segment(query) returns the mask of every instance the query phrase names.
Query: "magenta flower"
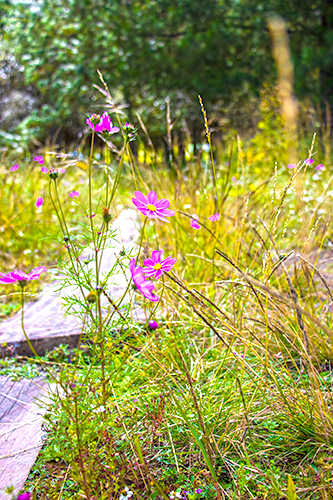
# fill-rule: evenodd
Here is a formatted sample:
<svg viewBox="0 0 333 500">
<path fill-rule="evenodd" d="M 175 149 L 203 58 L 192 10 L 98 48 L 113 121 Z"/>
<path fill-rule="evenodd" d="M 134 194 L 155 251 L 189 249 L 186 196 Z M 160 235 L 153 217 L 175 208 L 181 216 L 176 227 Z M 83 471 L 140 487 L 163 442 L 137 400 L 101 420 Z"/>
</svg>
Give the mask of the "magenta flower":
<svg viewBox="0 0 333 500">
<path fill-rule="evenodd" d="M 143 275 L 142 268 L 135 265 L 135 259 L 133 258 L 129 264 L 129 268 L 131 272 L 133 282 L 139 292 L 145 297 L 150 300 L 154 302 L 159 301 L 159 297 L 153 294 L 152 292 L 155 288 L 153 283 L 150 281 L 146 281 Z"/>
<path fill-rule="evenodd" d="M 158 329 L 159 325 L 158 324 L 155 320 L 150 320 L 152 321 L 149 321 L 148 325 L 150 330 L 154 330 Z"/>
<path fill-rule="evenodd" d="M 195 491 L 195 493 L 200 494 L 204 491 L 200 488 L 197 488 Z"/>
<path fill-rule="evenodd" d="M 177 259 L 170 256 L 163 260 L 161 260 L 162 254 L 157 250 L 153 250 L 151 258 L 145 259 L 144 262 L 145 267 L 143 269 L 143 273 L 146 277 L 158 279 L 166 272 L 170 271 L 173 266 L 177 261 Z"/>
<path fill-rule="evenodd" d="M 47 271 L 47 268 L 43 267 L 37 267 L 27 275 L 25 272 L 19 270 L 15 270 L 11 272 L 6 275 L 2 273 L 0 273 L 0 282 L 5 283 L 23 282 L 32 280 L 39 279 L 42 272 Z"/>
<path fill-rule="evenodd" d="M 44 166 L 41 168 L 41 172 L 44 173 L 48 173 L 48 168 Z"/>
<path fill-rule="evenodd" d="M 30 500 L 31 498 L 31 493 L 29 492 L 27 492 L 22 494 L 17 497 L 17 500 Z"/>
<path fill-rule="evenodd" d="M 119 132 L 119 127 L 113 126 L 111 119 L 107 112 L 104 112 L 102 116 L 98 115 L 93 115 L 89 118 L 86 119 L 86 122 L 89 127 L 97 132 L 108 132 L 109 134 L 113 134 Z M 98 117 L 99 118 L 99 122 L 97 122 Z"/>
<path fill-rule="evenodd" d="M 288 164 L 287 168 L 288 167 L 290 169 L 294 169 L 296 166 L 296 164 Z"/>
<path fill-rule="evenodd" d="M 219 213 L 215 213 L 215 214 L 209 217 L 209 220 L 213 222 L 213 221 L 217 221 L 220 220 L 220 215 Z"/>
<path fill-rule="evenodd" d="M 194 219 L 193 220 L 192 218 L 190 223 L 192 228 L 196 229 L 197 230 L 201 228 L 201 227 L 198 222 Z"/>
<path fill-rule="evenodd" d="M 322 164 L 318 164 L 316 168 L 316 170 L 320 170 L 318 171 L 323 170 L 325 169 L 325 166 Z"/>
<path fill-rule="evenodd" d="M 69 193 L 69 197 L 72 198 L 81 196 L 79 195 L 81 194 L 77 191 L 71 191 L 73 192 Z"/>
<path fill-rule="evenodd" d="M 165 222 L 169 222 L 165 217 L 175 216 L 175 211 L 168 209 L 170 202 L 166 199 L 157 200 L 157 196 L 156 192 L 152 191 L 149 192 L 146 198 L 143 193 L 139 191 L 135 191 L 135 197 L 132 198 L 132 201 L 136 207 L 142 214 L 150 219 L 159 219 Z"/>
<path fill-rule="evenodd" d="M 44 160 L 42 155 L 36 155 L 38 156 L 34 157 L 34 161 L 35 161 L 42 165 L 43 163 L 44 165 Z"/>
<path fill-rule="evenodd" d="M 43 197 L 41 196 L 39 196 L 36 201 L 36 207 L 38 208 L 42 206 L 43 204 Z"/>
<path fill-rule="evenodd" d="M 312 158 L 309 158 L 305 160 L 305 164 L 308 165 L 312 165 L 314 161 Z"/>
<path fill-rule="evenodd" d="M 12 172 L 14 172 L 18 170 L 19 169 L 19 165 L 17 164 L 16 164 L 14 165 L 10 168 L 11 173 Z"/>
</svg>

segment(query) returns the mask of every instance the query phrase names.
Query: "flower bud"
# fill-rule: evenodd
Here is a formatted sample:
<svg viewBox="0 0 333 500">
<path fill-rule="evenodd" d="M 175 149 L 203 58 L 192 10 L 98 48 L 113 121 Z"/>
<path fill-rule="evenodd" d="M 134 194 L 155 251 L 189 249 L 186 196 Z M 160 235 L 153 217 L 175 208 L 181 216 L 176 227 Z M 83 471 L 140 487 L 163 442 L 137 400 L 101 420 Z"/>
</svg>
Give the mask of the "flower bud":
<svg viewBox="0 0 333 500">
<path fill-rule="evenodd" d="M 113 218 L 112 217 L 111 213 L 108 207 L 104 207 L 103 212 L 102 211 L 103 218 L 106 223 L 111 222 L 109 221 Z"/>
<path fill-rule="evenodd" d="M 92 114 L 89 118 L 89 120 L 93 123 L 91 124 L 96 125 L 100 123 L 101 117 L 100 115 L 96 114 Z"/>
<path fill-rule="evenodd" d="M 133 124 L 129 123 L 125 123 L 123 126 L 123 130 L 128 141 L 132 141 L 135 140 L 135 134 L 137 130 Z"/>
<path fill-rule="evenodd" d="M 86 298 L 89 303 L 95 303 L 97 299 L 97 296 L 95 291 L 90 291 Z"/>
<path fill-rule="evenodd" d="M 56 180 L 58 178 L 59 174 L 57 170 L 53 169 L 49 171 L 49 176 L 51 179 Z"/>
</svg>

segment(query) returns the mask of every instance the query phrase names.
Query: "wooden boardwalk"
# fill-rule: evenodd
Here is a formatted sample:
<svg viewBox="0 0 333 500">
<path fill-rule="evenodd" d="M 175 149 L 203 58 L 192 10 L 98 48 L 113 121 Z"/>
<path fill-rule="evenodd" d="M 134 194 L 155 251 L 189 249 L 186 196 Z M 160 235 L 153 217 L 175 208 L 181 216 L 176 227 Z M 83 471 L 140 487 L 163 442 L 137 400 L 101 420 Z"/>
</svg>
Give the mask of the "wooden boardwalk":
<svg viewBox="0 0 333 500">
<path fill-rule="evenodd" d="M 0 500 L 9 500 L 10 496 L 4 492 L 8 486 L 14 486 L 14 494 L 18 493 L 23 486 L 41 448 L 43 435 L 42 426 L 43 417 L 49 397 L 48 390 L 48 383 L 40 377 L 33 380 L 23 380 L 14 382 L 9 378 L 0 376 Z"/>
<path fill-rule="evenodd" d="M 0 500 L 10 500 L 10 496 L 3 491 L 9 486 L 13 486 L 15 495 L 22 489 L 42 445 L 43 441 L 42 423 L 46 405 L 50 397 L 50 389 L 46 380 L 42 378 L 13 382 L 9 378 L 0 376 Z M 67 287 L 57 292 L 57 282 L 45 288 L 37 301 L 29 303 L 25 306 L 25 329 L 37 352 L 41 355 L 62 343 L 76 347 L 81 330 L 81 324 L 72 316 L 65 315 L 63 307 L 63 297 L 67 295 L 80 297 L 80 293 L 75 287 Z M 101 273 L 107 272 L 114 264 L 121 249 L 133 246 L 138 238 L 138 231 L 135 224 L 137 212 L 133 210 L 128 210 L 120 214 L 113 227 L 118 230 L 118 242 L 113 248 L 104 250 L 101 268 Z M 2 356 L 19 354 L 24 355 L 32 355 L 31 351 L 24 337 L 21 327 L 21 317 L 19 313 L 0 324 L 0 348 Z M 109 284 L 108 292 L 115 301 L 121 297 L 127 286 L 126 276 L 118 275 L 116 284 Z M 132 312 L 136 319 L 144 319 L 144 312 L 139 308 Z"/>
</svg>

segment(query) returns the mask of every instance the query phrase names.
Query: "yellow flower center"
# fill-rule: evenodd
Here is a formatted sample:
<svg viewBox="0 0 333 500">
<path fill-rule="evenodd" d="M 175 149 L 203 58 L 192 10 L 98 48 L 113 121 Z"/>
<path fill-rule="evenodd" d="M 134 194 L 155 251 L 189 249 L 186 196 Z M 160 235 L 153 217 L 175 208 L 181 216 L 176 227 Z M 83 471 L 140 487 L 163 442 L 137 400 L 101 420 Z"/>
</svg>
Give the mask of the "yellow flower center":
<svg viewBox="0 0 333 500">
<path fill-rule="evenodd" d="M 152 211 L 156 211 L 157 209 L 154 205 L 150 204 L 147 205 L 148 210 Z"/>
<path fill-rule="evenodd" d="M 157 263 L 154 265 L 154 269 L 156 270 L 160 270 L 162 267 L 163 266 L 159 263 Z"/>
</svg>

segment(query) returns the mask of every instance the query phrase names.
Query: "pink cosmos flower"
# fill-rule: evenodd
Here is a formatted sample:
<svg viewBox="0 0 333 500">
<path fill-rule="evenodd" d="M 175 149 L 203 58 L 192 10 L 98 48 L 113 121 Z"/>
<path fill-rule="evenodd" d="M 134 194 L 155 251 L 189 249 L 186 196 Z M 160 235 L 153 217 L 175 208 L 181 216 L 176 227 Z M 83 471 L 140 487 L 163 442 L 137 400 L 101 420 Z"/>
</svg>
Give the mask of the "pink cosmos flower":
<svg viewBox="0 0 333 500">
<path fill-rule="evenodd" d="M 14 165 L 10 168 L 11 173 L 12 172 L 14 172 L 18 170 L 19 169 L 19 165 L 17 164 L 16 164 Z"/>
<path fill-rule="evenodd" d="M 201 227 L 198 222 L 194 219 L 193 220 L 192 218 L 190 223 L 192 228 L 196 229 L 197 230 L 201 228 Z"/>
<path fill-rule="evenodd" d="M 42 206 L 43 204 L 43 197 L 41 196 L 39 196 L 36 201 L 36 207 L 38 208 Z"/>
<path fill-rule="evenodd" d="M 149 192 L 146 198 L 143 193 L 139 191 L 135 191 L 135 197 L 132 198 L 132 201 L 136 207 L 142 214 L 150 219 L 159 219 L 165 222 L 169 222 L 165 217 L 175 216 L 175 211 L 168 209 L 170 202 L 166 199 L 157 200 L 157 196 L 156 192 L 152 191 Z"/>
<path fill-rule="evenodd" d="M 325 166 L 322 164 L 318 164 L 316 168 L 316 170 L 320 170 L 318 171 L 323 170 L 325 169 Z"/>
<path fill-rule="evenodd" d="M 23 282 L 32 280 L 39 279 L 42 272 L 47 271 L 47 268 L 43 267 L 37 267 L 27 275 L 25 272 L 19 270 L 15 270 L 11 272 L 6 275 L 2 273 L 0 273 L 0 282 L 5 283 Z"/>
<path fill-rule="evenodd" d="M 132 279 L 134 284 L 138 290 L 143 296 L 152 301 L 155 302 L 159 301 L 159 297 L 153 294 L 152 292 L 155 288 L 154 284 L 150 281 L 146 281 L 143 275 L 143 271 L 141 267 L 135 265 L 135 259 L 133 258 L 129 264 L 129 268 L 132 275 Z"/>
<path fill-rule="evenodd" d="M 288 164 L 288 168 L 290 169 L 294 169 L 296 166 L 296 164 Z"/>
<path fill-rule="evenodd" d="M 26 492 L 22 494 L 17 497 L 17 500 L 30 500 L 31 498 L 31 494 L 30 492 Z"/>
<path fill-rule="evenodd" d="M 73 192 L 69 193 L 69 197 L 72 198 L 81 196 L 79 195 L 81 194 L 77 191 L 71 191 Z"/>
<path fill-rule="evenodd" d="M 44 160 L 42 155 L 36 155 L 38 156 L 34 157 L 34 161 L 35 161 L 42 165 L 43 163 L 44 165 Z"/>
<path fill-rule="evenodd" d="M 145 267 L 143 269 L 143 273 L 146 277 L 158 279 L 166 272 L 170 271 L 173 266 L 177 261 L 177 259 L 170 256 L 163 260 L 161 260 L 162 255 L 160 251 L 154 250 L 152 254 L 151 258 L 145 259 L 144 262 Z"/>
<path fill-rule="evenodd" d="M 86 119 L 86 122 L 89 127 L 97 132 L 108 132 L 109 134 L 113 134 L 119 132 L 119 127 L 113 126 L 111 119 L 107 112 L 104 112 L 101 118 L 99 115 L 93 115 L 89 118 Z M 101 119 L 100 120 L 97 124 L 92 123 L 97 121 L 97 118 Z"/>
<path fill-rule="evenodd" d="M 215 213 L 215 214 L 209 217 L 209 220 L 213 222 L 213 221 L 217 221 L 220 220 L 220 215 L 219 213 Z"/>
<path fill-rule="evenodd" d="M 305 160 L 305 164 L 308 165 L 312 165 L 314 161 L 312 158 L 309 158 Z"/>
<path fill-rule="evenodd" d="M 48 168 L 44 166 L 41 168 L 41 172 L 44 173 L 48 173 Z"/>
<path fill-rule="evenodd" d="M 158 324 L 155 320 L 150 320 L 152 321 L 149 321 L 148 325 L 150 330 L 154 330 L 158 329 L 159 325 Z"/>
</svg>

